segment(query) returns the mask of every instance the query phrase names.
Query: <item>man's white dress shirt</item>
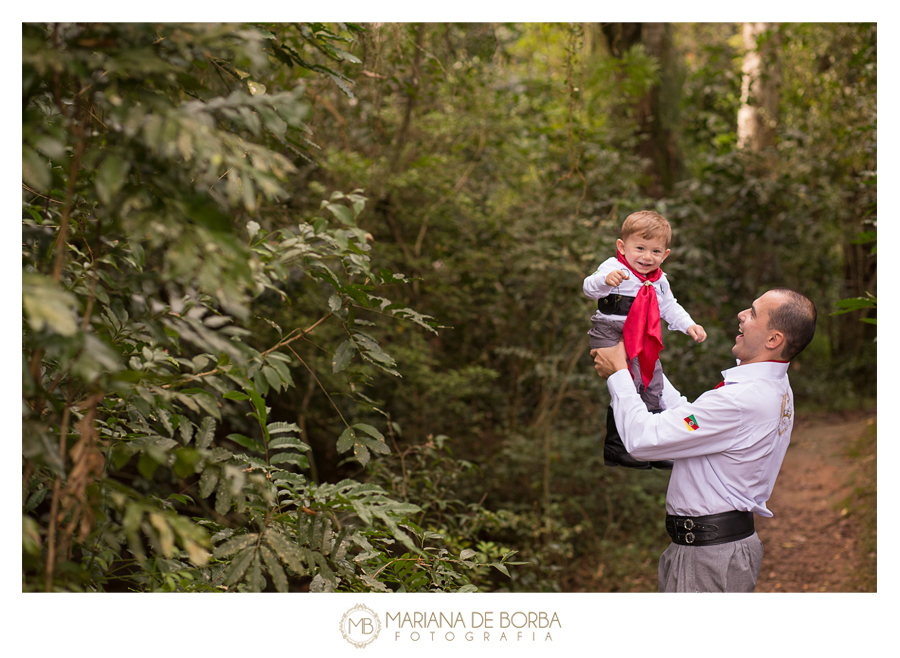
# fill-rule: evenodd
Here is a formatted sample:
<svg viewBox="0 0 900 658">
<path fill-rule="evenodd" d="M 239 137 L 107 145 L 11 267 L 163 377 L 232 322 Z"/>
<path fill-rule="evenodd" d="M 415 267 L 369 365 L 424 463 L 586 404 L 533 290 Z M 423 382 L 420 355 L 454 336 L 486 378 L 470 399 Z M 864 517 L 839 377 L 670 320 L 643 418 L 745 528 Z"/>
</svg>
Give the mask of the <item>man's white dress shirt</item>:
<svg viewBox="0 0 900 658">
<path fill-rule="evenodd" d="M 648 413 L 627 370 L 618 371 L 607 379 L 616 423 L 626 449 L 636 459 L 652 461 L 674 459 L 666 500 L 667 513 L 681 516 L 699 516 L 735 510 L 750 511 L 766 518 L 773 515 L 766 507 L 788 446 L 793 425 L 793 397 L 787 376 L 788 362 L 762 362 L 742 365 L 723 371 L 724 385 L 706 392 L 689 404 L 664 376 L 663 400 L 666 410 L 657 414 Z"/>
</svg>

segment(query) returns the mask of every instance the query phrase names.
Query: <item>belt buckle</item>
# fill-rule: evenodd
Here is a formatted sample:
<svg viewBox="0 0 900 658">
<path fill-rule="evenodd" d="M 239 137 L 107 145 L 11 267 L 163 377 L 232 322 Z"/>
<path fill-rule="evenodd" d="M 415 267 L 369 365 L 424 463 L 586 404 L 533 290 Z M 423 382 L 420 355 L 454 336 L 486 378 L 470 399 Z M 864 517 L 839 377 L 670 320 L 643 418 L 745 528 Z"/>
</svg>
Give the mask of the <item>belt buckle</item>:
<svg viewBox="0 0 900 658">
<path fill-rule="evenodd" d="M 694 525 L 694 521 L 690 518 L 686 518 L 683 522 L 684 529 L 689 531 L 693 529 Z"/>
<path fill-rule="evenodd" d="M 694 541 L 695 537 L 693 533 L 692 532 L 688 532 L 685 536 L 685 542 L 688 544 L 692 544 Z"/>
</svg>

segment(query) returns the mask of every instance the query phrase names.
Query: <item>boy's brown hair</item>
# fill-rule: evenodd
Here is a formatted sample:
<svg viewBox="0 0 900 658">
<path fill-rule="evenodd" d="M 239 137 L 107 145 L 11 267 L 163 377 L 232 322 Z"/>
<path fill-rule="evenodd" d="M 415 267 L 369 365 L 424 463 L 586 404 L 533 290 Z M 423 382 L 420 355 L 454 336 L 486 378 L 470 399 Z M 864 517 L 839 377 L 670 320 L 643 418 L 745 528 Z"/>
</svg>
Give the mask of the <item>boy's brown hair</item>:
<svg viewBox="0 0 900 658">
<path fill-rule="evenodd" d="M 646 239 L 663 239 L 667 250 L 670 245 L 672 234 L 672 230 L 670 224 L 663 216 L 656 212 L 644 210 L 633 213 L 627 217 L 623 224 L 621 238 L 623 240 L 632 235 L 637 235 Z"/>
</svg>

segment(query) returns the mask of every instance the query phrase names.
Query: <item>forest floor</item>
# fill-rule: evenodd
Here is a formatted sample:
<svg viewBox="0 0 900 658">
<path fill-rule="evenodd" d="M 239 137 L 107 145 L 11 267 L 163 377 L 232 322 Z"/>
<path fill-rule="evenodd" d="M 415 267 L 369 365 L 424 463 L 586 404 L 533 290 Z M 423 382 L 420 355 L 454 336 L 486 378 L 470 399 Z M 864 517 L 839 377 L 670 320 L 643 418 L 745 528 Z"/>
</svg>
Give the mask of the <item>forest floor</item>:
<svg viewBox="0 0 900 658">
<path fill-rule="evenodd" d="M 877 558 L 873 540 L 866 541 L 866 524 L 874 524 L 875 490 L 875 440 L 866 440 L 876 417 L 873 410 L 865 413 L 800 416 L 792 434 L 791 442 L 770 500 L 767 505 L 776 514 L 770 518 L 755 517 L 757 530 L 766 550 L 756 592 L 845 592 L 876 591 L 875 572 Z"/>
<path fill-rule="evenodd" d="M 756 592 L 876 592 L 876 587 L 876 463 L 876 409 L 855 412 L 799 414 L 792 433 L 791 442 L 767 507 L 775 514 L 770 518 L 754 517 L 757 531 L 764 545 L 764 558 Z M 658 555 L 647 553 L 638 573 L 629 574 L 619 581 L 620 591 L 657 592 L 656 566 Z M 598 591 L 598 574 L 585 573 L 577 591 Z"/>
</svg>

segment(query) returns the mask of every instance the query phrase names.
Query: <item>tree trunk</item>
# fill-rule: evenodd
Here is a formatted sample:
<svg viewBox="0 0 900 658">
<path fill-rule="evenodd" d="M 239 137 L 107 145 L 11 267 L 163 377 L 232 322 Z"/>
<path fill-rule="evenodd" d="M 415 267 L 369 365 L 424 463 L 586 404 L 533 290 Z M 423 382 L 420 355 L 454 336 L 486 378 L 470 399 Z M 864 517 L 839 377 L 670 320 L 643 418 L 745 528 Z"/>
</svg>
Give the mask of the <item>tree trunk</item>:
<svg viewBox="0 0 900 658">
<path fill-rule="evenodd" d="M 682 162 L 672 127 L 677 122 L 677 111 L 680 92 L 677 82 L 679 77 L 677 67 L 678 58 L 674 56 L 674 50 L 671 23 L 607 23 L 600 25 L 610 53 L 617 58 L 621 58 L 627 50 L 639 43 L 643 44 L 648 54 L 655 58 L 659 65 L 660 82 L 652 87 L 637 104 L 635 111 L 638 134 L 641 138 L 637 149 L 639 154 L 649 161 L 648 173 L 651 179 L 646 191 L 650 196 L 661 197 L 671 192 L 673 185 L 677 181 Z M 662 104 L 661 97 L 666 97 L 666 106 Z"/>
<path fill-rule="evenodd" d="M 743 76 L 742 85 L 741 106 L 738 115 L 738 147 L 756 152 L 775 145 L 781 76 L 778 54 L 778 34 L 770 23 L 745 23 L 743 27 L 743 38 L 746 51 L 744 57 L 742 68 Z"/>
</svg>

